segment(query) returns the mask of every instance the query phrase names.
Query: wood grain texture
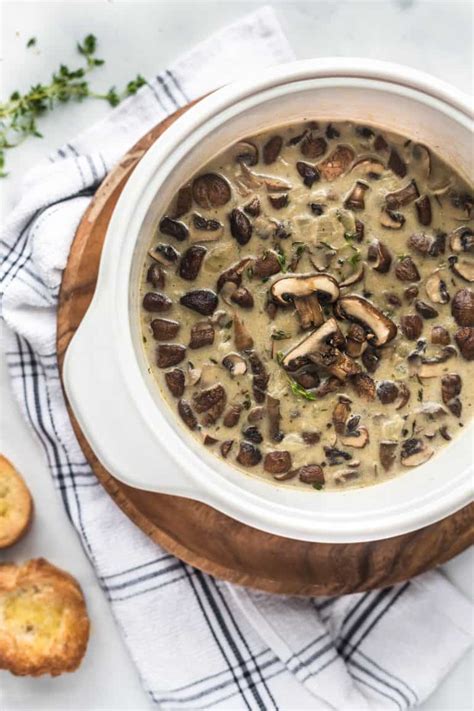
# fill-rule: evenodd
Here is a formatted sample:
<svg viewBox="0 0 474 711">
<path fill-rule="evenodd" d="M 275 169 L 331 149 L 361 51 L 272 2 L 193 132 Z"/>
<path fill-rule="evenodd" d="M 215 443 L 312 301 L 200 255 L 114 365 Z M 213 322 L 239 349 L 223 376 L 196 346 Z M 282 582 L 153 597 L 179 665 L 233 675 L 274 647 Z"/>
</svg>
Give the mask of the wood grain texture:
<svg viewBox="0 0 474 711">
<path fill-rule="evenodd" d="M 94 454 L 69 409 L 72 425 L 86 457 L 104 488 L 125 514 L 155 542 L 184 561 L 208 573 L 235 583 L 275 593 L 303 595 L 333 595 L 366 590 L 390 585 L 416 575 L 450 559 L 474 542 L 474 503 L 438 523 L 412 533 L 382 541 L 344 545 L 310 543 L 286 539 L 259 531 L 238 522 L 203 504 L 186 499 L 142 491 L 129 487 L 114 479 L 102 466 Z M 94 293 L 103 241 L 110 217 L 123 187 L 138 161 L 167 127 L 186 109 L 182 109 L 151 131 L 133 147 L 120 163 L 111 172 L 99 189 L 78 228 L 63 277 L 58 310 L 57 351 L 61 371 L 66 349 L 85 313 Z"/>
</svg>

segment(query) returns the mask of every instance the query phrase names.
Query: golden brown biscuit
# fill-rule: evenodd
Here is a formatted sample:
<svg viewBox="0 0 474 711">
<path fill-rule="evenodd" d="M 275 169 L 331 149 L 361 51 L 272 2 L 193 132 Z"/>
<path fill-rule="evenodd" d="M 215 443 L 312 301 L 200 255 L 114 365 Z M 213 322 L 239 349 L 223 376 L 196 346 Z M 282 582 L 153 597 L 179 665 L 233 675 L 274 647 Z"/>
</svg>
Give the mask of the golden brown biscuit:
<svg viewBox="0 0 474 711">
<path fill-rule="evenodd" d="M 31 495 L 21 476 L 4 456 L 0 455 L 0 549 L 11 545 L 21 538 L 27 530 L 31 520 L 33 508 Z"/>
<path fill-rule="evenodd" d="M 89 635 L 89 622 L 84 598 L 80 586 L 72 576 L 41 558 L 31 560 L 20 566 L 13 564 L 0 564 L 0 669 L 6 669 L 17 675 L 33 675 L 50 674 L 54 676 L 77 669 L 85 653 Z"/>
</svg>

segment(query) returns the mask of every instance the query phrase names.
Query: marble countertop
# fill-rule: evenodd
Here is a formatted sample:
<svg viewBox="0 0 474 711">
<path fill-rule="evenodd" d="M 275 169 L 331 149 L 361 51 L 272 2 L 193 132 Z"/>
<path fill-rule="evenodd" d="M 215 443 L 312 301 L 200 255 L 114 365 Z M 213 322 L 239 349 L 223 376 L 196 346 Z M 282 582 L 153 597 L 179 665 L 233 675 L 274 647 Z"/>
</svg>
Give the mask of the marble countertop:
<svg viewBox="0 0 474 711">
<path fill-rule="evenodd" d="M 46 79 L 61 61 L 74 67 L 76 42 L 89 33 L 95 34 L 100 42 L 98 55 L 108 60 L 97 72 L 93 83 L 100 90 L 122 85 L 138 73 L 152 77 L 174 57 L 222 26 L 263 3 L 216 0 L 162 0 L 135 2 L 65 0 L 56 2 L 1 2 L 1 48 L 2 96 Z M 0 560 L 43 556 L 77 576 L 85 592 L 93 626 L 88 652 L 78 672 L 58 678 L 20 679 L 0 671 L 0 708 L 6 711 L 63 711 L 64 707 L 72 711 L 114 711 L 156 709 L 144 692 L 93 572 L 55 492 L 40 447 L 25 424 L 11 393 L 3 359 L 0 366 L 0 450 L 14 461 L 27 480 L 35 498 L 36 514 L 32 530 L 25 540 L 0 555 Z M 295 1 L 274 3 L 277 14 L 298 58 L 329 55 L 371 57 L 409 64 L 450 82 L 466 92 L 472 92 L 472 3 L 449 0 Z M 7 157 L 10 176 L 0 184 L 2 215 L 10 209 L 24 171 L 108 110 L 106 104 L 91 102 L 62 108 L 40 122 L 44 140 L 31 139 Z M 450 672 L 440 687 L 421 707 L 426 710 L 461 711 L 473 708 L 472 652 Z M 444 566 L 447 575 L 472 599 L 474 554 L 470 550 Z M 26 42 L 34 35 L 38 45 L 26 50 Z"/>
</svg>

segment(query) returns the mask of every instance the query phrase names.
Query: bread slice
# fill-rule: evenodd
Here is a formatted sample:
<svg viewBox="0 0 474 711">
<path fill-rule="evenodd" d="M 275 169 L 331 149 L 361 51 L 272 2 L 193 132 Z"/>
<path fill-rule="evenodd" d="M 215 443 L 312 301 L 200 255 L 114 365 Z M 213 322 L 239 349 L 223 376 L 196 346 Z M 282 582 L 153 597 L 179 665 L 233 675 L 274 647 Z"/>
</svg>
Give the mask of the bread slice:
<svg viewBox="0 0 474 711">
<path fill-rule="evenodd" d="M 43 558 L 31 560 L 22 565 L 0 564 L 0 669 L 6 669 L 16 675 L 38 676 L 44 674 L 58 675 L 64 672 L 72 672 L 78 668 L 86 651 L 89 634 L 89 622 L 84 597 L 77 581 L 69 574 L 57 568 Z"/>
<path fill-rule="evenodd" d="M 12 545 L 24 535 L 31 521 L 33 508 L 31 495 L 24 481 L 8 459 L 0 454 L 0 549 Z"/>
</svg>

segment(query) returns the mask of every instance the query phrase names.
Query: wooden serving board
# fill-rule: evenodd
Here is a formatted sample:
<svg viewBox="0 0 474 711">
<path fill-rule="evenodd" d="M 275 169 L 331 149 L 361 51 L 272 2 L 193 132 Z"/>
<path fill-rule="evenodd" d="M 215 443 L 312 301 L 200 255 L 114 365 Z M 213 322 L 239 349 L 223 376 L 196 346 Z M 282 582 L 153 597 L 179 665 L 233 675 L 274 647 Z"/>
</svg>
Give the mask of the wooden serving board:
<svg viewBox="0 0 474 711">
<path fill-rule="evenodd" d="M 132 488 L 116 480 L 98 461 L 69 408 L 72 425 L 86 457 L 104 488 L 126 515 L 160 546 L 184 561 L 208 573 L 235 583 L 275 593 L 306 595 L 335 595 L 391 585 L 445 562 L 468 547 L 474 540 L 474 503 L 440 522 L 416 532 L 381 541 L 344 545 L 312 543 L 292 540 L 265 533 L 240 523 L 205 505 L 188 499 L 152 493 Z M 94 293 L 103 241 L 112 212 L 122 190 L 135 166 L 148 149 L 186 108 L 177 112 L 152 130 L 135 145 L 105 179 L 79 225 L 63 277 L 58 314 L 57 350 L 61 371 L 65 352 L 88 307 Z"/>
</svg>

